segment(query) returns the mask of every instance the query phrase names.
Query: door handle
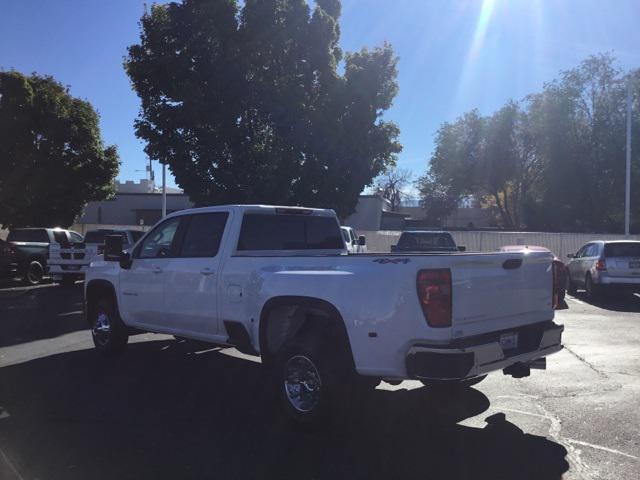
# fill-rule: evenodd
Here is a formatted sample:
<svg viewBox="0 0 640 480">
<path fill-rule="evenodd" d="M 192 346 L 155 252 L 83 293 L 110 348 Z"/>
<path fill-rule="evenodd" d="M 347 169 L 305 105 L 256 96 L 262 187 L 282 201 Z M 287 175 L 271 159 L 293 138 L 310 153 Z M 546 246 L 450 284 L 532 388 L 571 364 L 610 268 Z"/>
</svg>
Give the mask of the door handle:
<svg viewBox="0 0 640 480">
<path fill-rule="evenodd" d="M 201 274 L 206 276 L 215 274 L 215 270 L 211 269 L 213 268 L 203 268 L 200 272 Z"/>
<path fill-rule="evenodd" d="M 157 274 L 162 272 L 163 271 L 160 267 L 156 266 L 153 266 L 151 270 L 152 270 L 152 273 Z"/>
</svg>

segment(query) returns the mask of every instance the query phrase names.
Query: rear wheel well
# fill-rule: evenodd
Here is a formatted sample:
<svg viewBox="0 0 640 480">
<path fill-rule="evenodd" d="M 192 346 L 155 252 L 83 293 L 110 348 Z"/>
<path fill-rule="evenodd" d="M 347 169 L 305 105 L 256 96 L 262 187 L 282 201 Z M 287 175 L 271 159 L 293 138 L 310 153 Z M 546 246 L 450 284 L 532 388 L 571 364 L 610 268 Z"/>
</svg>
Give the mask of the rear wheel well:
<svg viewBox="0 0 640 480">
<path fill-rule="evenodd" d="M 311 297 L 289 296 L 272 298 L 265 304 L 261 312 L 259 333 L 260 351 L 263 363 L 269 365 L 280 348 L 292 339 L 304 336 L 311 336 L 324 337 L 323 341 L 335 344 L 337 354 L 343 354 L 348 364 L 355 372 L 355 366 L 348 336 L 343 318 L 335 307 L 327 301 Z"/>
</svg>

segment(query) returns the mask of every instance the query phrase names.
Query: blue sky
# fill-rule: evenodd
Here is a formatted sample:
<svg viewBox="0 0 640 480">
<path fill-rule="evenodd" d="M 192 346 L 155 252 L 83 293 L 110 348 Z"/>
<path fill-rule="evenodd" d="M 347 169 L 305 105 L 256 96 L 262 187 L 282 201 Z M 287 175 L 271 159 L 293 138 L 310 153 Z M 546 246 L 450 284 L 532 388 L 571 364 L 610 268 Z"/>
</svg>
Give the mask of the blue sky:
<svg viewBox="0 0 640 480">
<path fill-rule="evenodd" d="M 619 66 L 624 69 L 640 67 L 640 0 L 343 0 L 342 32 L 341 45 L 347 52 L 390 41 L 399 57 L 399 95 L 386 117 L 399 123 L 404 149 L 398 166 L 413 170 L 417 176 L 424 171 L 433 148 L 434 135 L 440 124 L 476 107 L 487 115 L 510 99 L 519 99 L 538 90 L 562 70 L 573 67 L 590 54 L 609 51 L 617 56 Z M 134 135 L 132 125 L 139 109 L 138 98 L 131 89 L 121 64 L 127 47 L 139 38 L 138 20 L 143 11 L 143 0 L 0 0 L 0 68 L 52 75 L 69 86 L 72 94 L 90 101 L 100 113 L 103 138 L 106 143 L 118 145 L 122 163 L 120 179 L 141 179 L 147 161 L 142 144 Z"/>
</svg>

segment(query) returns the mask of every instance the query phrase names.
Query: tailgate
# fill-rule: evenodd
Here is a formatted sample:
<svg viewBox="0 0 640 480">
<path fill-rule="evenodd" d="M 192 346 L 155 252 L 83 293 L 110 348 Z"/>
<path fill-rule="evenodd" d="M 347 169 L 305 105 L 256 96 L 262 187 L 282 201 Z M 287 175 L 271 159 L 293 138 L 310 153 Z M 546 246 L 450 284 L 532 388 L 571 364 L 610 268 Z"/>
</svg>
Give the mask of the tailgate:
<svg viewBox="0 0 640 480">
<path fill-rule="evenodd" d="M 640 242 L 634 241 L 618 241 L 605 244 L 604 250 L 605 264 L 608 274 L 613 277 L 640 277 Z"/>
<path fill-rule="evenodd" d="M 452 266 L 452 338 L 466 337 L 552 319 L 554 314 L 552 302 L 553 279 L 552 274 L 552 266 L 553 254 L 546 252 L 530 252 L 451 256 Z"/>
<path fill-rule="evenodd" d="M 90 263 L 86 257 L 85 248 L 84 244 L 78 244 L 62 245 L 58 243 L 51 243 L 49 249 L 49 265 L 84 265 Z"/>
</svg>

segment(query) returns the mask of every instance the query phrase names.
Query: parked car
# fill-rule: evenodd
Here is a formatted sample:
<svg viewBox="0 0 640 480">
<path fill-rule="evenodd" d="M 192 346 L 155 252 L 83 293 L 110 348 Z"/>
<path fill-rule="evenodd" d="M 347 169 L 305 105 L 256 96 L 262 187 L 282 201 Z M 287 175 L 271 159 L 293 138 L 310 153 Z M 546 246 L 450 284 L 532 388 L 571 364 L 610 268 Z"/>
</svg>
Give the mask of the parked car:
<svg viewBox="0 0 640 480">
<path fill-rule="evenodd" d="M 566 294 L 567 271 L 566 266 L 556 255 L 551 252 L 553 254 L 554 281 L 555 291 L 557 296 L 555 302 L 556 308 L 564 302 Z M 504 252 L 517 252 L 521 251 L 525 253 L 532 252 L 550 252 L 546 247 L 525 245 L 512 245 L 500 247 L 499 251 Z"/>
<path fill-rule="evenodd" d="M 546 252 L 521 252 L 424 255 L 388 254 L 347 255 L 337 218 L 332 210 L 284 207 L 234 205 L 189 209 L 167 215 L 128 252 L 122 250 L 122 237 L 107 237 L 104 255 L 93 260 L 87 269 L 85 283 L 85 309 L 96 349 L 109 356 L 123 351 L 131 333 L 143 331 L 157 332 L 223 345 L 235 345 L 240 351 L 260 355 L 284 410 L 298 423 L 317 424 L 346 403 L 355 389 L 372 389 L 382 378 L 394 382 L 411 378 L 430 384 L 468 386 L 483 379 L 489 372 L 500 371 L 518 378 L 528 375 L 530 368 L 543 367 L 544 357 L 561 350 L 562 326 L 554 323 L 551 254 Z"/>
<path fill-rule="evenodd" d="M 82 236 L 76 232 L 58 228 L 18 228 L 10 231 L 7 237 L 7 241 L 15 248 L 17 259 L 17 274 L 25 283 L 32 284 L 37 284 L 41 282 L 47 271 L 50 245 L 59 243 L 66 244 L 73 242 L 82 241 Z"/>
<path fill-rule="evenodd" d="M 448 253 L 452 252 L 465 251 L 467 247 L 461 246 L 457 246 L 453 237 L 449 232 L 443 231 L 406 231 L 401 234 L 397 244 L 391 246 L 391 252 L 407 252 L 442 253 Z"/>
<path fill-rule="evenodd" d="M 0 239 L 0 278 L 4 279 L 16 277 L 17 275 L 17 253 L 15 247 L 4 240 Z"/>
<path fill-rule="evenodd" d="M 87 267 L 93 258 L 103 253 L 104 247 L 104 242 L 107 235 L 121 235 L 123 240 L 123 247 L 127 249 L 134 245 L 137 240 L 142 236 L 144 232 L 132 230 L 100 229 L 87 232 L 83 240 L 79 242 L 70 241 L 65 244 L 58 243 L 51 245 L 49 254 L 48 269 L 49 273 L 55 281 L 59 282 L 64 285 L 71 284 L 77 280 L 83 279 Z"/>
<path fill-rule="evenodd" d="M 366 237 L 362 235 L 357 238 L 355 231 L 352 227 L 345 226 L 341 226 L 340 228 L 348 253 L 367 253 Z"/>
<path fill-rule="evenodd" d="M 611 292 L 640 291 L 640 241 L 622 240 L 614 241 L 593 241 L 586 244 L 575 254 L 569 254 L 567 286 L 567 291 L 572 295 L 580 287 L 584 288 L 588 297 L 593 298 L 602 293 Z"/>
</svg>

